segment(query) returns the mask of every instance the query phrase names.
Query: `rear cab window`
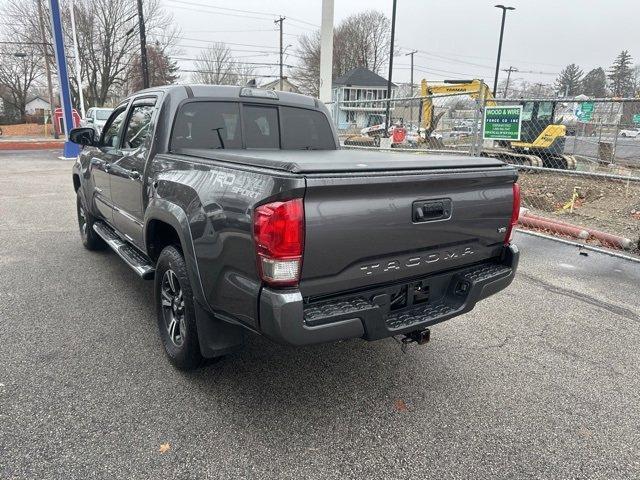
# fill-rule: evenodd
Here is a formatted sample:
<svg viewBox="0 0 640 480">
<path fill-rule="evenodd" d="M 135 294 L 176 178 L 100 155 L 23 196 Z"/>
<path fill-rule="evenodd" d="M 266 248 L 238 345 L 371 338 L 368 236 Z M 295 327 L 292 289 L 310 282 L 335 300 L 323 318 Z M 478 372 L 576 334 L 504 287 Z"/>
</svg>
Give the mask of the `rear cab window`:
<svg viewBox="0 0 640 480">
<path fill-rule="evenodd" d="M 172 152 L 187 149 L 235 149 L 332 150 L 336 148 L 333 132 L 326 116 L 321 112 L 310 109 L 269 104 L 255 104 L 249 103 L 201 100 L 188 102 L 179 107 L 172 132 L 170 148 Z"/>
</svg>

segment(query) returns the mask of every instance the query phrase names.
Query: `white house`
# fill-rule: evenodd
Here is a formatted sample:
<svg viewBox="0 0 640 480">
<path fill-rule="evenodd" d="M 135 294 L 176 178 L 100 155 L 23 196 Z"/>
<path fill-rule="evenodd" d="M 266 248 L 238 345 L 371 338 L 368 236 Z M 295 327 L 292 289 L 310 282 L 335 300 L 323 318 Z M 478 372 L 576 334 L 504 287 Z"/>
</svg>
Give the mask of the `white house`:
<svg viewBox="0 0 640 480">
<path fill-rule="evenodd" d="M 32 98 L 26 103 L 25 108 L 25 113 L 28 115 L 42 115 L 50 113 L 50 103 L 42 98 L 38 96 Z"/>
<path fill-rule="evenodd" d="M 280 82 L 279 78 L 273 81 L 266 83 L 259 88 L 270 90 L 276 90 L 280 91 L 296 93 L 300 93 L 299 88 L 294 84 L 289 81 L 287 77 L 283 77 L 283 86 L 280 90 Z"/>
<path fill-rule="evenodd" d="M 383 123 L 387 103 L 381 100 L 387 99 L 387 80 L 379 75 L 363 67 L 358 67 L 333 81 L 332 100 L 333 100 L 332 113 L 338 129 L 343 130 L 351 128 L 360 128 Z M 395 96 L 397 85 L 392 83 L 391 90 L 391 99 Z M 394 106 L 392 102 L 390 109 L 392 113 Z M 342 103 L 348 101 L 357 101 L 353 103 Z"/>
</svg>

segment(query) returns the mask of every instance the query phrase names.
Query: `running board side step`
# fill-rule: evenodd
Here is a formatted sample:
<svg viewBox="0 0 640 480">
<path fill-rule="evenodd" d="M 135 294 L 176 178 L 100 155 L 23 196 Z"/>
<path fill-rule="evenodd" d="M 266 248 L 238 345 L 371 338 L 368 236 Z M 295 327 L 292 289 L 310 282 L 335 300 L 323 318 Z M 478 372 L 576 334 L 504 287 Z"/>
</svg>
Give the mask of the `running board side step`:
<svg viewBox="0 0 640 480">
<path fill-rule="evenodd" d="M 102 222 L 94 222 L 93 227 L 94 231 L 105 241 L 110 248 L 124 260 L 126 264 L 132 268 L 140 277 L 146 280 L 154 278 L 155 268 L 151 260 L 140 252 L 134 247 L 124 240 L 119 237 L 111 227 Z"/>
</svg>

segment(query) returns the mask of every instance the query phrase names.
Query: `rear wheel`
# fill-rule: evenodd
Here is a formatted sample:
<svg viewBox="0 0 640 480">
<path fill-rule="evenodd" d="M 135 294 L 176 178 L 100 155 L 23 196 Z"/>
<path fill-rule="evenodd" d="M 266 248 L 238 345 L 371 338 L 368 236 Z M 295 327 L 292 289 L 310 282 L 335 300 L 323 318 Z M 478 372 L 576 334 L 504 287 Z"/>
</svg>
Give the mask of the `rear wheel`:
<svg viewBox="0 0 640 480">
<path fill-rule="evenodd" d="M 155 294 L 158 328 L 163 345 L 170 361 L 178 368 L 184 370 L 196 369 L 202 362 L 203 358 L 200 350 L 195 317 L 195 311 L 191 286 L 188 278 L 186 264 L 182 254 L 175 246 L 168 246 L 163 249 L 158 259 L 155 275 Z"/>
<path fill-rule="evenodd" d="M 77 191 L 77 213 L 79 229 L 82 242 L 85 248 L 89 250 L 100 250 L 105 248 L 106 244 L 100 236 L 93 230 L 93 226 L 96 220 L 96 218 L 89 212 L 84 203 L 80 190 Z"/>
</svg>

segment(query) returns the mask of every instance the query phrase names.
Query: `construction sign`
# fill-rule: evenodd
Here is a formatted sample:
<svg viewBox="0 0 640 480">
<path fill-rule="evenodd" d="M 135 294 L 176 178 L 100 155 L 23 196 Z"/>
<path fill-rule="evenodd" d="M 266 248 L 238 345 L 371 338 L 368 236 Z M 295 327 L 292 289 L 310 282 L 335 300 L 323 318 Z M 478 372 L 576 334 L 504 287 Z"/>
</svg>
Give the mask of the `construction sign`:
<svg viewBox="0 0 640 480">
<path fill-rule="evenodd" d="M 522 112 L 522 106 L 507 106 L 485 107 L 484 118 L 483 139 L 490 140 L 496 140 L 519 141 L 521 134 Z"/>
</svg>

